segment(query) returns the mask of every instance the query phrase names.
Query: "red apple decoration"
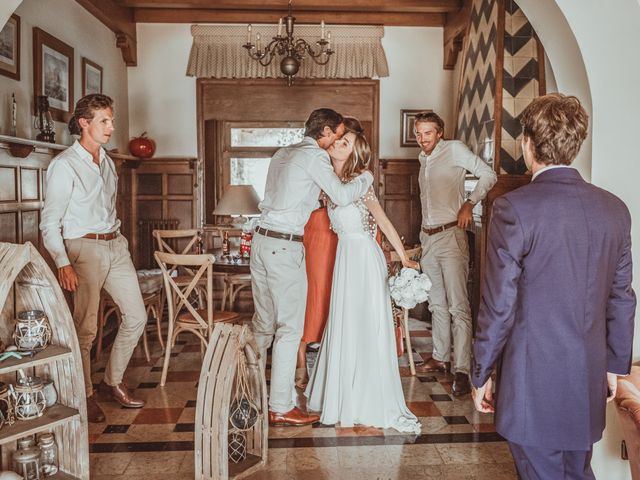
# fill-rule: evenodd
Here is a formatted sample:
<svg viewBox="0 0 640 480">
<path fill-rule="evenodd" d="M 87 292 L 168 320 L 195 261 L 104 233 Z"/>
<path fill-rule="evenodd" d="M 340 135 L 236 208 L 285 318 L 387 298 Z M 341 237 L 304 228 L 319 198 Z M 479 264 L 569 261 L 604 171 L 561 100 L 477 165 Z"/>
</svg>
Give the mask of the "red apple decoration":
<svg viewBox="0 0 640 480">
<path fill-rule="evenodd" d="M 129 149 L 131 154 L 136 157 L 141 158 L 151 158 L 155 152 L 156 146 L 155 141 L 147 137 L 146 136 L 147 132 L 143 132 L 139 137 L 134 137 L 129 143 Z"/>
</svg>

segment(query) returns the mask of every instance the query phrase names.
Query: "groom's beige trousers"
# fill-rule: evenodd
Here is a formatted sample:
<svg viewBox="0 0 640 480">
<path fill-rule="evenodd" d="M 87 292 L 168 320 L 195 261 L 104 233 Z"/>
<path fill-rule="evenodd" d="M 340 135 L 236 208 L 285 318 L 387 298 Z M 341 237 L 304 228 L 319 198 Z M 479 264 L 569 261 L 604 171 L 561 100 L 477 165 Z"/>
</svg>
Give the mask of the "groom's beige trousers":
<svg viewBox="0 0 640 480">
<path fill-rule="evenodd" d="M 253 320 L 254 334 L 264 366 L 268 348 L 273 343 L 272 351 L 269 408 L 272 412 L 285 413 L 295 407 L 295 395 L 294 380 L 298 348 L 303 332 L 307 292 L 307 282 L 303 243 L 267 237 L 255 232 L 253 238 L 250 264 L 255 312 Z"/>
</svg>

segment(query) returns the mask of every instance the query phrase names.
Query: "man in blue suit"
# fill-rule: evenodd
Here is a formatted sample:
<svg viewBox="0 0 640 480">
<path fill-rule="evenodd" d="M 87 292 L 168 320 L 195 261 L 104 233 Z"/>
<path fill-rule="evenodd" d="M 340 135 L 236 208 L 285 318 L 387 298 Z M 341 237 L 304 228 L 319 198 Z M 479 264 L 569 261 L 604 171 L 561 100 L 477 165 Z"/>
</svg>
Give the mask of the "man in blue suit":
<svg viewBox="0 0 640 480">
<path fill-rule="evenodd" d="M 631 285 L 632 267 L 629 211 L 622 201 L 610 193 L 585 182 L 571 164 L 587 134 L 588 116 L 576 97 L 552 94 L 535 99 L 522 113 L 524 160 L 533 174 L 531 183 L 498 198 L 494 203 L 488 241 L 485 281 L 477 326 L 471 377 L 476 408 L 482 412 L 493 412 L 492 371 L 497 362 L 496 430 L 508 440 L 521 479 L 594 479 L 590 465 L 592 444 L 600 439 L 605 425 L 606 402 L 615 396 L 617 375 L 626 375 L 630 371 L 636 301 Z"/>
</svg>

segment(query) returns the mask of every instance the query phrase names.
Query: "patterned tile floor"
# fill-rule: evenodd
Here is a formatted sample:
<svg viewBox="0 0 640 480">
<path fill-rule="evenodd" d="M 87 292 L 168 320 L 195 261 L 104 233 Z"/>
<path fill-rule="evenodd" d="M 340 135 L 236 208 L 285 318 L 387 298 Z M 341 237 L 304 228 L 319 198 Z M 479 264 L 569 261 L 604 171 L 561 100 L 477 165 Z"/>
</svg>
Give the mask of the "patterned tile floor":
<svg viewBox="0 0 640 480">
<path fill-rule="evenodd" d="M 401 435 L 394 430 L 363 427 L 345 428 L 321 425 L 295 428 L 270 428 L 267 468 L 247 478 L 253 480 L 327 479 L 372 480 L 419 479 L 488 479 L 497 480 L 517 478 L 512 458 L 506 444 L 495 431 L 492 416 L 476 413 L 469 395 L 458 400 L 451 395 L 452 374 L 411 377 L 405 355 L 401 360 L 402 382 L 408 406 L 422 421 L 422 435 Z M 160 345 L 151 341 L 152 359 L 147 363 L 141 348 L 136 350 L 125 379 L 148 404 L 141 410 L 124 409 L 114 403 L 99 401 L 107 416 L 107 422 L 89 425 L 92 479 L 103 480 L 154 478 L 188 479 L 194 477 L 194 424 L 196 389 L 201 361 L 199 347 L 192 335 L 182 334 L 172 356 L 167 383 L 163 389 L 159 385 L 162 361 Z M 429 358 L 431 349 L 430 331 L 424 329 L 424 323 L 412 320 L 411 327 L 416 359 Z M 107 355 L 96 364 L 93 380 L 96 385 L 102 378 Z"/>
</svg>

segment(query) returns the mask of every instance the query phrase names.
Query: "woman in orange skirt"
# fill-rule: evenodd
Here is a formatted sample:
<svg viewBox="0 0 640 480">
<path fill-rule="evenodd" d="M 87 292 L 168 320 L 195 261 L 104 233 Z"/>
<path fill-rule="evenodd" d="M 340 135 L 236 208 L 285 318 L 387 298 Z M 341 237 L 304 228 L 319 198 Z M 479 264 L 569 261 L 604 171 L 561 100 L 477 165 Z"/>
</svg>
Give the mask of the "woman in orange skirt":
<svg viewBox="0 0 640 480">
<path fill-rule="evenodd" d="M 336 234 L 331 229 L 330 222 L 325 205 L 321 200 L 321 207 L 313 211 L 304 229 L 304 238 L 305 258 L 308 286 L 304 330 L 298 352 L 298 357 L 295 378 L 295 383 L 297 387 L 304 389 L 308 381 L 308 374 L 306 366 L 306 352 L 307 344 L 321 341 L 328 315 L 331 293 L 332 278 L 338 239 Z M 352 117 L 344 117 L 345 133 L 351 131 L 362 134 L 363 129 L 359 121 Z"/>
</svg>

